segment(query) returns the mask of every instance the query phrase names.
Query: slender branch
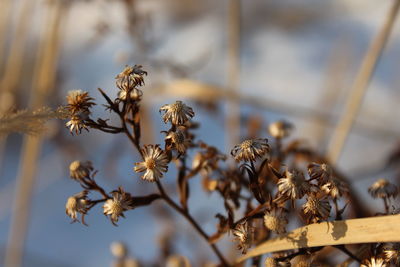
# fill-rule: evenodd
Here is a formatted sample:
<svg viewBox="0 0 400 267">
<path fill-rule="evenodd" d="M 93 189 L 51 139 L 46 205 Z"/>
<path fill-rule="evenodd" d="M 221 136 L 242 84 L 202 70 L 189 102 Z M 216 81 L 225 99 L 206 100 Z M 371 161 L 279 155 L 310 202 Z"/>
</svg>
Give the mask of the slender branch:
<svg viewBox="0 0 400 267">
<path fill-rule="evenodd" d="M 223 266 L 230 266 L 230 265 L 219 250 L 215 244 L 213 244 L 209 243 L 209 237 L 188 212 L 176 204 L 168 195 L 165 191 L 162 185 L 158 180 L 156 184 L 160 192 L 161 196 L 167 203 L 179 213 L 186 218 L 189 222 L 201 236 L 205 239 L 217 256 L 221 262 Z"/>
</svg>

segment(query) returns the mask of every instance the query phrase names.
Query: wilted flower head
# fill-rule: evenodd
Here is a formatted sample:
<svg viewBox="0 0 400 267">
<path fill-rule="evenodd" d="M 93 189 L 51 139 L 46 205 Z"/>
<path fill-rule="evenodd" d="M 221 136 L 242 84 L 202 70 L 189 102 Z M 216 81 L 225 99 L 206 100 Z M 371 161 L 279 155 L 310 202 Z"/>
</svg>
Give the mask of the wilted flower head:
<svg viewBox="0 0 400 267">
<path fill-rule="evenodd" d="M 242 254 L 246 253 L 248 248 L 251 246 L 253 229 L 249 226 L 247 222 L 239 224 L 232 231 L 232 233 L 235 237 L 235 241 L 239 242 L 238 247 L 239 250 L 242 250 Z"/>
<path fill-rule="evenodd" d="M 69 197 L 66 203 L 66 214 L 73 220 L 72 222 L 80 221 L 76 218 L 79 212 L 82 216 L 82 223 L 84 223 L 84 215 L 86 215 L 88 210 L 88 201 L 87 199 L 88 191 L 85 190 L 70 197 Z"/>
<path fill-rule="evenodd" d="M 124 243 L 120 242 L 112 242 L 110 248 L 111 251 L 114 257 L 120 259 L 124 258 L 128 255 L 128 251 L 127 247 Z"/>
<path fill-rule="evenodd" d="M 124 101 L 130 100 L 133 101 L 140 101 L 142 97 L 143 93 L 140 89 L 136 88 L 134 88 L 130 91 L 128 91 L 124 89 L 120 90 L 118 94 L 118 99 Z"/>
<path fill-rule="evenodd" d="M 69 128 L 71 135 L 74 131 L 75 133 L 76 134 L 80 134 L 82 131 L 84 129 L 88 131 L 88 128 L 85 121 L 88 119 L 89 119 L 89 113 L 84 111 L 85 112 L 80 112 L 72 115 L 69 121 L 65 124 L 67 128 Z"/>
<path fill-rule="evenodd" d="M 125 91 L 129 93 L 135 88 L 144 84 L 144 80 L 142 76 L 147 75 L 147 72 L 143 70 L 141 65 L 134 65 L 133 67 L 130 66 L 126 66 L 124 70 L 116 76 L 116 84 L 119 89 Z"/>
<path fill-rule="evenodd" d="M 70 172 L 70 176 L 72 179 L 79 180 L 88 177 L 90 177 L 90 174 L 93 170 L 92 162 L 88 161 L 83 161 L 85 162 L 79 161 L 78 160 L 72 162 L 69 167 Z"/>
<path fill-rule="evenodd" d="M 368 191 L 374 199 L 375 198 L 390 198 L 390 197 L 394 198 L 396 197 L 398 193 L 398 189 L 396 185 L 392 184 L 388 181 L 385 179 L 379 179 L 379 180 L 369 187 Z"/>
<path fill-rule="evenodd" d="M 268 131 L 272 137 L 279 139 L 285 138 L 285 137 L 289 136 L 290 133 L 293 128 L 293 125 L 285 121 L 277 121 L 275 122 L 270 124 L 268 128 Z"/>
<path fill-rule="evenodd" d="M 391 243 L 384 246 L 383 252 L 384 258 L 386 262 L 394 262 L 398 267 L 400 264 L 400 243 Z"/>
<path fill-rule="evenodd" d="M 249 139 L 251 140 L 246 140 L 242 142 L 242 143 L 235 146 L 231 151 L 231 155 L 238 161 L 254 161 L 258 158 L 260 158 L 266 155 L 269 151 L 268 139 Z"/>
<path fill-rule="evenodd" d="M 184 154 L 187 148 L 190 144 L 190 140 L 187 139 L 184 132 L 182 130 L 178 129 L 175 131 L 170 131 L 165 138 L 165 140 L 169 140 L 173 146 L 180 154 Z"/>
<path fill-rule="evenodd" d="M 115 223 L 118 222 L 119 216 L 124 217 L 123 211 L 124 212 L 134 208 L 134 204 L 130 193 L 125 192 L 121 187 L 116 191 L 113 191 L 112 194 L 113 198 L 112 199 L 108 199 L 103 206 L 103 211 L 106 216 L 109 216 L 110 219 L 113 224 L 116 225 Z"/>
<path fill-rule="evenodd" d="M 203 151 L 196 153 L 193 159 L 192 163 L 192 167 L 193 169 L 197 169 L 206 173 L 207 174 L 218 168 L 218 162 L 221 161 L 225 161 L 226 159 L 226 155 L 222 154 L 218 149 L 212 146 L 208 146 L 207 144 L 201 142 L 200 147 L 204 149 Z"/>
<path fill-rule="evenodd" d="M 274 208 L 273 210 L 269 211 L 266 212 L 264 216 L 264 223 L 265 227 L 271 231 L 278 233 L 276 234 L 281 234 L 286 232 L 285 228 L 288 222 L 288 221 L 282 213 L 278 213 Z"/>
<path fill-rule="evenodd" d="M 89 108 L 96 104 L 91 100 L 95 100 L 89 96 L 89 93 L 81 90 L 73 90 L 68 92 L 67 99 L 67 109 L 73 114 L 80 112 L 89 112 Z"/>
<path fill-rule="evenodd" d="M 279 266 L 277 262 L 274 258 L 269 257 L 267 258 L 266 259 L 264 265 L 266 267 L 277 267 Z"/>
<path fill-rule="evenodd" d="M 322 184 L 328 181 L 332 176 L 332 170 L 330 166 L 324 163 L 322 164 L 314 163 L 310 163 L 308 166 L 308 172 L 312 180 L 317 180 L 318 182 L 318 184 Z"/>
<path fill-rule="evenodd" d="M 344 195 L 348 194 L 349 190 L 348 185 L 343 181 L 342 181 L 335 177 L 331 177 L 325 184 L 321 186 L 321 190 L 325 192 L 326 194 L 330 196 L 334 199 L 336 199 Z"/>
<path fill-rule="evenodd" d="M 360 266 L 361 267 L 386 267 L 387 265 L 383 258 L 378 257 L 374 256 L 373 256 L 369 259 L 363 260 Z"/>
<path fill-rule="evenodd" d="M 141 150 L 143 154 L 144 160 L 143 162 L 135 163 L 137 165 L 133 168 L 137 172 L 145 172 L 142 179 L 152 182 L 156 181 L 163 177 L 163 173 L 167 172 L 169 160 L 167 154 L 157 145 L 146 145 Z"/>
<path fill-rule="evenodd" d="M 164 111 L 163 119 L 165 123 L 170 122 L 174 125 L 182 125 L 191 118 L 193 118 L 194 114 L 193 109 L 190 107 L 186 105 L 181 101 L 177 101 L 173 104 L 168 104 L 164 105 L 160 108 L 160 112 Z"/>
<path fill-rule="evenodd" d="M 320 219 L 324 220 L 328 218 L 330 214 L 331 206 L 329 203 L 329 201 L 323 198 L 319 198 L 316 194 L 311 194 L 307 197 L 307 201 L 302 207 L 304 214 L 308 215 L 313 221 L 317 221 L 317 223 Z"/>
<path fill-rule="evenodd" d="M 286 169 L 285 177 L 279 179 L 278 183 L 277 183 L 279 195 L 274 201 L 279 203 L 288 200 L 286 199 L 291 199 L 292 201 L 296 199 L 301 199 L 309 190 L 310 185 L 305 179 L 303 173 L 296 170 L 290 171 Z"/>
</svg>

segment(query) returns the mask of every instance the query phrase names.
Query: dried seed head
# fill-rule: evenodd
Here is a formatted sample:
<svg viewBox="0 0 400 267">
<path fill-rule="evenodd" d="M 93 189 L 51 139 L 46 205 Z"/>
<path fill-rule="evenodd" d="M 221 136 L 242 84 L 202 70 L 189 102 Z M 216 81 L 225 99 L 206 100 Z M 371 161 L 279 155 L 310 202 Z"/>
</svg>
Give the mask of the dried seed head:
<svg viewBox="0 0 400 267">
<path fill-rule="evenodd" d="M 118 94 L 118 99 L 122 101 L 128 101 L 126 100 L 135 101 L 140 101 L 142 97 L 143 93 L 140 89 L 134 88 L 130 91 L 128 91 L 124 89 L 120 90 Z"/>
<path fill-rule="evenodd" d="M 273 137 L 279 139 L 285 138 L 285 137 L 289 136 L 289 135 L 293 128 L 293 125 L 287 122 L 283 121 L 277 121 L 275 122 L 270 124 L 268 128 L 269 134 Z"/>
<path fill-rule="evenodd" d="M 249 139 L 251 140 L 246 140 L 242 142 L 243 143 L 237 145 L 231 150 L 231 154 L 235 159 L 237 161 L 254 161 L 258 158 L 261 158 L 266 155 L 269 151 L 268 139 Z"/>
<path fill-rule="evenodd" d="M 269 257 L 267 258 L 266 259 L 264 265 L 266 267 L 279 267 L 278 262 L 273 258 Z"/>
<path fill-rule="evenodd" d="M 175 149 L 181 154 L 184 154 L 187 148 L 190 144 L 190 140 L 188 140 L 185 136 L 184 132 L 178 129 L 175 131 L 170 131 L 166 137 L 165 136 L 165 140 L 170 140 Z"/>
<path fill-rule="evenodd" d="M 135 172 L 145 172 L 141 178 L 150 182 L 154 182 L 158 180 L 163 177 L 163 173 L 167 172 L 169 160 L 167 154 L 157 145 L 147 145 L 141 150 L 144 157 L 144 162 L 135 163 L 136 166 L 134 168 Z"/>
<path fill-rule="evenodd" d="M 211 173 L 212 171 L 217 169 L 218 167 L 218 163 L 221 161 L 225 161 L 226 159 L 226 155 L 222 154 L 218 149 L 212 146 L 209 146 L 203 143 L 199 144 L 201 145 L 199 146 L 203 148 L 203 151 L 196 153 L 193 159 L 192 163 L 192 167 L 194 170 L 198 170 L 202 172 L 206 175 Z"/>
<path fill-rule="evenodd" d="M 111 251 L 114 257 L 118 259 L 122 259 L 126 257 L 128 253 L 128 252 L 127 248 L 125 244 L 121 242 L 112 242 L 110 248 Z"/>
<path fill-rule="evenodd" d="M 90 107 L 94 105 L 95 105 L 95 103 L 91 101 L 95 99 L 89 96 L 89 93 L 81 90 L 73 90 L 68 92 L 67 99 L 67 109 L 73 114 L 80 112 L 89 112 Z"/>
<path fill-rule="evenodd" d="M 70 177 L 75 180 L 80 180 L 84 178 L 90 178 L 90 174 L 93 170 L 92 162 L 88 161 L 80 162 L 82 161 L 74 161 L 70 164 L 69 168 L 70 172 Z"/>
<path fill-rule="evenodd" d="M 325 220 L 329 217 L 331 208 L 331 206 L 327 200 L 318 198 L 315 194 L 311 194 L 307 197 L 307 201 L 302 207 L 304 214 L 308 215 L 313 221 L 317 222 L 321 220 Z"/>
<path fill-rule="evenodd" d="M 384 259 L 379 257 L 373 256 L 369 259 L 363 260 L 360 266 L 361 267 L 386 267 L 388 266 L 384 260 Z"/>
<path fill-rule="evenodd" d="M 235 241 L 239 242 L 237 246 L 239 250 L 242 250 L 242 254 L 246 253 L 248 248 L 251 246 L 253 229 L 249 226 L 247 222 L 244 223 L 240 224 L 238 224 L 232 231 L 232 233 L 235 237 Z"/>
<path fill-rule="evenodd" d="M 285 228 L 288 222 L 286 218 L 282 214 L 277 212 L 276 210 L 271 210 L 273 211 L 267 211 L 264 216 L 264 224 L 266 228 L 278 234 L 281 234 L 286 232 Z"/>
<path fill-rule="evenodd" d="M 310 163 L 308 167 L 308 172 L 309 174 L 311 179 L 314 180 L 314 179 L 318 181 L 318 184 L 323 184 L 327 182 L 328 180 L 332 178 L 332 170 L 330 166 L 324 163 L 322 164 L 314 163 Z"/>
<path fill-rule="evenodd" d="M 79 221 L 77 218 L 78 213 L 79 213 L 83 216 L 87 214 L 88 208 L 88 202 L 87 197 L 88 191 L 85 190 L 70 197 L 69 197 L 66 203 L 66 213 L 73 221 L 74 222 Z"/>
<path fill-rule="evenodd" d="M 186 105 L 181 101 L 177 101 L 173 104 L 167 104 L 162 106 L 159 111 L 161 112 L 164 111 L 163 120 L 165 123 L 170 122 L 174 125 L 178 126 L 180 125 L 184 125 L 189 119 L 193 118 L 194 114 L 193 109 L 190 107 Z"/>
<path fill-rule="evenodd" d="M 190 267 L 191 265 L 187 257 L 180 255 L 171 255 L 167 258 L 166 263 L 166 267 Z"/>
<path fill-rule="evenodd" d="M 335 177 L 331 177 L 325 184 L 321 186 L 321 190 L 334 199 L 337 199 L 344 195 L 347 195 L 349 191 L 348 185 L 344 182 Z"/>
<path fill-rule="evenodd" d="M 69 128 L 70 133 L 73 134 L 74 131 L 75 133 L 76 134 L 80 134 L 82 131 L 84 129 L 88 131 L 89 131 L 87 126 L 86 124 L 86 120 L 89 119 L 89 112 L 85 111 L 74 114 L 74 115 L 71 116 L 70 120 L 64 125 L 68 128 Z"/>
<path fill-rule="evenodd" d="M 305 179 L 303 173 L 296 170 L 290 171 L 286 170 L 284 178 L 279 179 L 277 184 L 278 188 L 278 194 L 279 192 L 278 198 L 273 201 L 278 202 L 276 203 L 281 203 L 289 199 L 293 200 L 300 199 L 309 191 L 310 187 L 309 183 Z"/>
<path fill-rule="evenodd" d="M 393 262 L 396 266 L 400 266 L 400 243 L 392 243 L 385 245 L 385 246 L 383 250 L 383 255 L 386 262 Z"/>
<path fill-rule="evenodd" d="M 370 186 L 368 190 L 372 197 L 375 198 L 390 198 L 390 197 L 394 198 L 396 197 L 398 193 L 398 189 L 396 185 L 392 184 L 388 181 L 385 179 L 379 179 L 379 180 L 374 183 L 374 184 Z"/>
<path fill-rule="evenodd" d="M 103 206 L 103 213 L 110 218 L 111 222 L 115 225 L 117 225 L 114 223 L 118 222 L 120 216 L 124 217 L 123 211 L 124 212 L 134 208 L 134 204 L 130 193 L 125 192 L 121 187 L 116 191 L 113 191 L 112 194 L 113 198 L 112 199 L 108 199 Z"/>
<path fill-rule="evenodd" d="M 147 72 L 143 70 L 141 65 L 136 65 L 132 67 L 130 66 L 126 66 L 124 70 L 119 74 L 116 77 L 116 84 L 119 89 L 128 93 L 129 93 L 133 90 L 138 86 L 140 86 L 144 84 L 144 80 L 143 76 L 148 74 L 147 73 Z"/>
</svg>

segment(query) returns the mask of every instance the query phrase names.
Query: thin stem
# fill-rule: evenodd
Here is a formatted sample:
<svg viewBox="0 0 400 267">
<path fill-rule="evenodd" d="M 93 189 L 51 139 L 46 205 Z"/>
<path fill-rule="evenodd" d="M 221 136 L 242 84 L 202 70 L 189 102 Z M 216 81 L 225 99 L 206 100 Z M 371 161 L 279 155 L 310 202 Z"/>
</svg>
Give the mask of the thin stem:
<svg viewBox="0 0 400 267">
<path fill-rule="evenodd" d="M 173 208 L 179 213 L 186 218 L 189 222 L 201 236 L 205 239 L 217 256 L 223 265 L 224 266 L 230 266 L 226 259 L 224 257 L 215 244 L 213 244 L 209 243 L 209 237 L 188 212 L 176 204 L 167 194 L 164 189 L 162 185 L 158 180 L 156 184 L 160 193 L 162 198 Z"/>
</svg>

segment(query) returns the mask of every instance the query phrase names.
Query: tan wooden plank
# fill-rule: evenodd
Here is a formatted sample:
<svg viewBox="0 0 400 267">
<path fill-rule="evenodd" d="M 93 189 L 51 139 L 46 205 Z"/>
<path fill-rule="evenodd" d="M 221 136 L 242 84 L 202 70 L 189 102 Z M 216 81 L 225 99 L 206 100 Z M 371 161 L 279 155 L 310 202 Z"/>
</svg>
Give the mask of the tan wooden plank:
<svg viewBox="0 0 400 267">
<path fill-rule="evenodd" d="M 347 244 L 371 243 L 376 242 L 400 242 L 400 215 L 390 215 L 388 216 L 373 217 L 358 219 L 353 219 L 340 221 L 324 222 L 305 226 L 294 230 L 284 235 L 267 241 L 251 250 L 245 255 L 236 260 L 240 262 L 246 259 L 267 253 L 301 248 Z"/>
</svg>

